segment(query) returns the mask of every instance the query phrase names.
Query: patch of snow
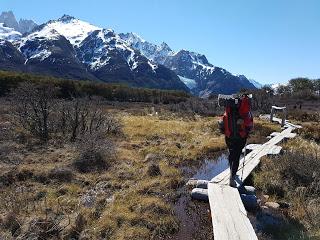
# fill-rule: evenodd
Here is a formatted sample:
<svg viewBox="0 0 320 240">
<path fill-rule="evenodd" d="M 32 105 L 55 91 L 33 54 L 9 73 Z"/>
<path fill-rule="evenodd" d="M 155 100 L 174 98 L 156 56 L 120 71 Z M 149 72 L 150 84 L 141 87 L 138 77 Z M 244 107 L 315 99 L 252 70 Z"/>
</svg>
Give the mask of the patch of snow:
<svg viewBox="0 0 320 240">
<path fill-rule="evenodd" d="M 44 49 L 40 51 L 30 57 L 30 59 L 40 59 L 38 60 L 43 61 L 49 57 L 52 53 L 46 49 Z"/>
<path fill-rule="evenodd" d="M 100 57 L 96 57 L 94 58 L 93 58 L 89 65 L 92 70 L 97 70 L 107 65 L 111 58 L 112 57 L 107 57 L 103 59 Z"/>
<path fill-rule="evenodd" d="M 78 45 L 92 32 L 96 30 L 101 30 L 101 28 L 95 26 L 83 21 L 74 18 L 70 18 L 68 21 L 58 20 L 49 22 L 47 25 L 48 28 L 53 29 L 68 39 L 72 45 L 80 46 Z"/>
<path fill-rule="evenodd" d="M 203 62 L 197 61 L 192 61 L 193 65 L 194 70 L 195 69 L 199 66 L 204 70 L 202 71 L 206 71 L 206 72 L 211 74 L 212 73 L 215 71 L 215 67 L 213 66 L 208 65 L 201 63 Z"/>
<path fill-rule="evenodd" d="M 51 28 L 47 26 L 46 26 L 41 29 L 41 30 L 33 32 L 22 39 L 21 45 L 22 44 L 23 46 L 25 42 L 29 40 L 47 40 L 45 39 L 52 40 L 58 40 L 61 36 L 56 30 Z"/>
<path fill-rule="evenodd" d="M 178 75 L 178 76 L 183 83 L 190 89 L 194 89 L 197 85 L 196 81 L 193 79 L 186 78 L 182 76 Z"/>
<path fill-rule="evenodd" d="M 127 59 L 128 65 L 130 66 L 131 70 L 133 70 L 137 68 L 138 67 L 138 63 L 135 58 L 136 57 L 134 52 L 133 50 Z"/>
<path fill-rule="evenodd" d="M 5 28 L 4 23 L 0 23 L 0 39 L 2 39 L 10 41 L 18 40 L 20 39 L 22 35 L 21 33 L 16 31 L 12 28 L 6 27 Z"/>
<path fill-rule="evenodd" d="M 153 72 L 155 72 L 155 71 L 158 67 L 158 65 L 152 61 L 148 60 L 148 63 L 151 68 L 152 68 Z"/>
<path fill-rule="evenodd" d="M 52 53 L 49 50 L 45 49 L 41 49 L 40 47 L 35 50 L 33 50 L 27 49 L 27 50 L 23 52 L 24 56 L 28 59 L 25 61 L 25 65 L 30 59 L 37 59 L 41 61 L 43 61 L 49 57 Z"/>
</svg>

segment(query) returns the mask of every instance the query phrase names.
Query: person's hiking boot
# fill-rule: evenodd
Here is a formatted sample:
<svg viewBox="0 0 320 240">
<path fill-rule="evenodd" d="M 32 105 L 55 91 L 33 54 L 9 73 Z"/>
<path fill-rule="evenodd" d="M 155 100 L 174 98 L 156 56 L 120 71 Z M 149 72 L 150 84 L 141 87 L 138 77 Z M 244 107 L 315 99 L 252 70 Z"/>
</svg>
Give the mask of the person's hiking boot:
<svg viewBox="0 0 320 240">
<path fill-rule="evenodd" d="M 237 186 L 235 179 L 235 177 L 234 176 L 230 176 L 229 185 L 231 187 L 236 188 Z"/>
</svg>

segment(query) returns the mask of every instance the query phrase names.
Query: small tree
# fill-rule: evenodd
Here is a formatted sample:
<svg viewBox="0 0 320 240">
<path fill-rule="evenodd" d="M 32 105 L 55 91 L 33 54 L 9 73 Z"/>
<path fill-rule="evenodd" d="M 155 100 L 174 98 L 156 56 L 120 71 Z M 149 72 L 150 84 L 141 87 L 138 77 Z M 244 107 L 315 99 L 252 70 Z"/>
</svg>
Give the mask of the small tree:
<svg viewBox="0 0 320 240">
<path fill-rule="evenodd" d="M 31 134 L 39 138 L 41 141 L 46 142 L 48 141 L 50 132 L 54 129 L 54 124 L 51 118 L 54 106 L 54 98 L 57 89 L 52 86 L 53 85 L 47 84 L 35 85 L 31 83 L 22 83 L 19 87 L 12 91 L 11 98 L 14 104 L 13 114 L 20 126 L 21 126 Z"/>
<path fill-rule="evenodd" d="M 294 93 L 302 91 L 312 91 L 314 86 L 312 80 L 311 80 L 307 78 L 297 78 L 295 79 L 291 79 L 289 82 L 289 84 L 292 89 L 292 90 Z"/>
<path fill-rule="evenodd" d="M 291 90 L 290 86 L 282 85 L 280 85 L 277 90 L 277 92 L 279 95 L 283 95 L 287 96 L 291 95 Z"/>
<path fill-rule="evenodd" d="M 269 112 L 272 105 L 272 104 L 274 93 L 272 89 L 268 87 L 264 87 L 261 89 L 252 90 L 253 95 L 252 104 L 252 109 L 256 111 L 257 110 L 261 112 Z"/>
</svg>

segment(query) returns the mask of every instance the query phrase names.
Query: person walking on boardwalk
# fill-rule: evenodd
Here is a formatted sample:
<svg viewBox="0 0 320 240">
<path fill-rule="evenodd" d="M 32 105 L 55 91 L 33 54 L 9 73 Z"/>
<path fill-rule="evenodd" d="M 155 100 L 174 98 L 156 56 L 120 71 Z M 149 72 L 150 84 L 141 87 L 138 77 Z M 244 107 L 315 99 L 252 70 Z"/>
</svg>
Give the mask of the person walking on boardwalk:
<svg viewBox="0 0 320 240">
<path fill-rule="evenodd" d="M 240 97 L 233 98 L 229 96 L 219 97 L 219 105 L 223 105 L 225 108 L 224 114 L 219 122 L 219 127 L 221 131 L 225 134 L 225 138 L 226 144 L 229 150 L 229 157 L 228 157 L 230 169 L 230 181 L 229 185 L 232 187 L 236 187 L 236 182 L 235 180 L 239 165 L 240 158 L 242 151 L 246 144 L 247 139 L 249 135 L 253 128 L 253 117 L 251 111 L 251 100 L 247 94 L 245 94 Z"/>
</svg>

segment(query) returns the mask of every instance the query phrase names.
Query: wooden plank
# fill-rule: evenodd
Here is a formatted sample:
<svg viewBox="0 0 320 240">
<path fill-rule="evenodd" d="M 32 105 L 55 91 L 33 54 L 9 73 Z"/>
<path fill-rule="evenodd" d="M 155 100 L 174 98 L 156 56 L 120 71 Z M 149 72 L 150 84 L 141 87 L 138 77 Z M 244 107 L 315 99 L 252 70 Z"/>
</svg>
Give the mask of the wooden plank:
<svg viewBox="0 0 320 240">
<path fill-rule="evenodd" d="M 295 138 L 297 134 L 295 133 L 287 133 L 289 134 L 285 135 L 285 138 Z"/>
<path fill-rule="evenodd" d="M 209 183 L 209 189 L 208 191 L 211 211 L 213 216 L 213 224 L 214 240 L 256 240 L 258 239 L 252 226 L 247 216 L 247 214 L 237 189 L 231 187 L 218 184 Z"/>
<path fill-rule="evenodd" d="M 271 106 L 273 107 L 271 108 L 278 110 L 283 110 L 287 108 L 285 107 Z"/>
<path fill-rule="evenodd" d="M 274 145 L 276 146 L 272 146 L 268 153 L 268 155 L 276 155 L 280 153 L 282 149 L 282 147 L 280 146 Z"/>
<path fill-rule="evenodd" d="M 274 137 L 282 133 L 278 132 L 274 132 L 269 135 L 272 137 Z"/>
<path fill-rule="evenodd" d="M 250 144 L 246 146 L 246 149 L 249 150 L 254 150 L 259 147 L 261 147 L 262 144 Z"/>
</svg>

